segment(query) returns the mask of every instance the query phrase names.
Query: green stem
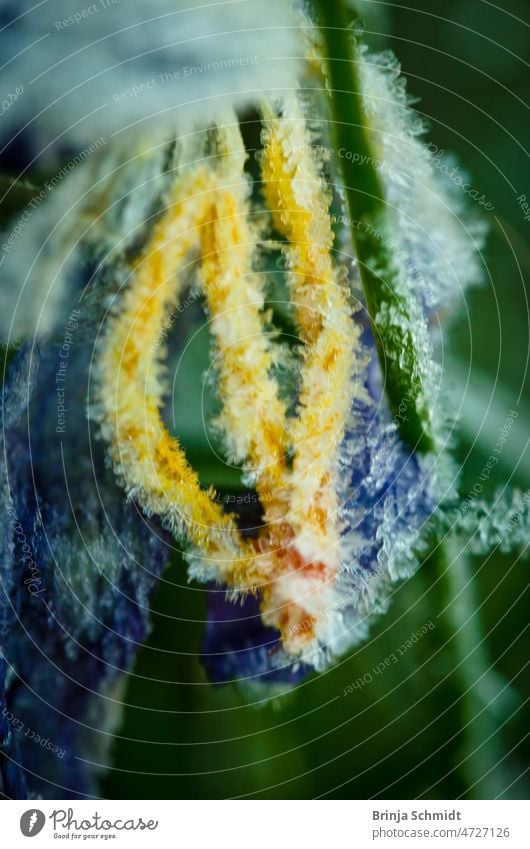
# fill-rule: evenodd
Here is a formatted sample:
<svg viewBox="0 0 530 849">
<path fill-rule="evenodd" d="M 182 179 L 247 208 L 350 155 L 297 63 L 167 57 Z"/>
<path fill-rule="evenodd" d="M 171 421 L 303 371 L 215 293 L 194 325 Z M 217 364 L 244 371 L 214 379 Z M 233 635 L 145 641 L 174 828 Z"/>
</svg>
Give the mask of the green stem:
<svg viewBox="0 0 530 849">
<path fill-rule="evenodd" d="M 396 264 L 388 237 L 395 231 L 375 164 L 376 160 L 370 143 L 362 99 L 356 48 L 349 26 L 348 14 L 343 0 L 314 0 L 324 47 L 330 103 L 337 151 L 343 149 L 356 156 L 341 157 L 338 161 L 346 194 L 353 242 L 355 246 L 366 303 L 385 380 L 385 387 L 390 407 L 403 439 L 421 453 L 433 451 L 434 443 L 421 366 L 412 329 L 415 317 L 404 293 L 400 289 L 400 271 Z"/>
<path fill-rule="evenodd" d="M 455 660 L 453 674 L 461 694 L 459 702 L 463 734 L 463 744 L 461 748 L 462 772 L 467 780 L 470 798 L 506 798 L 506 791 L 514 777 L 503 759 L 505 752 L 502 740 L 501 726 L 514 710 L 514 698 L 490 664 L 480 621 L 473 574 L 469 562 L 458 541 L 453 540 L 446 543 L 444 548 L 438 547 L 431 557 L 443 589 L 443 618 L 448 642 Z"/>
</svg>

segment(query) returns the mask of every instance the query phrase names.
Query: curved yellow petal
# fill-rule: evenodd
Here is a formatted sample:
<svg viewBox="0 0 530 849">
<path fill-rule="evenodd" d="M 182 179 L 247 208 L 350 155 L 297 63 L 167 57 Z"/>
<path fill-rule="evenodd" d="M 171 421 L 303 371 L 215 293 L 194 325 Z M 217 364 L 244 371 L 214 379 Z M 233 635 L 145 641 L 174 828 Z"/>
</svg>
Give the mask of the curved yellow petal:
<svg viewBox="0 0 530 849">
<path fill-rule="evenodd" d="M 164 394 L 163 355 L 164 321 L 179 300 L 183 272 L 189 251 L 200 243 L 200 232 L 216 189 L 208 168 L 197 168 L 194 172 L 177 180 L 172 199 L 155 226 L 148 244 L 134 265 L 125 293 L 108 319 L 97 359 L 98 413 L 104 438 L 109 443 L 114 466 L 129 495 L 137 500 L 148 514 L 158 514 L 174 534 L 190 542 L 192 558 L 196 558 L 195 571 L 202 570 L 217 577 L 244 575 L 246 561 L 252 553 L 249 545 L 242 540 L 232 517 L 224 514 L 221 506 L 213 500 L 213 493 L 202 490 L 197 474 L 189 465 L 177 440 L 169 435 L 160 414 Z"/>
</svg>

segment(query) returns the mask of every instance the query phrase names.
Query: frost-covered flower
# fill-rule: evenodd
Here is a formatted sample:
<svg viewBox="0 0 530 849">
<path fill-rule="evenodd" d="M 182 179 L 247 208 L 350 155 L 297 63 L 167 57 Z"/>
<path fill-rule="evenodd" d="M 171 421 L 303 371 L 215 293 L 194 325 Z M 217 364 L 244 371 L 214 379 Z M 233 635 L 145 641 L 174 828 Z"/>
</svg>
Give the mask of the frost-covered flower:
<svg viewBox="0 0 530 849">
<path fill-rule="evenodd" d="M 416 395 L 411 387 L 394 410 L 389 404 L 359 278 L 337 159 L 332 157 L 325 106 L 312 84 L 315 64 L 304 60 L 310 23 L 286 3 L 228 2 L 197 7 L 160 1 L 109 5 L 84 19 L 80 4 L 47 3 L 47 32 L 22 65 L 17 59 L 36 38 L 30 3 L 7 22 L 13 87 L 23 69 L 23 95 L 8 113 L 5 135 L 12 149 L 23 140 L 29 157 L 69 155 L 76 168 L 50 182 L 4 237 L 0 325 L 5 343 L 22 342 L 9 365 L 3 389 L 3 467 L 0 494 L 5 517 L 0 566 L 0 736 L 3 790 L 8 795 L 36 794 L 61 797 L 93 794 L 93 766 L 106 760 L 100 741 L 112 737 L 126 673 L 149 629 L 149 599 L 174 545 L 184 546 L 190 577 L 206 584 L 209 610 L 203 649 L 205 666 L 213 681 L 235 681 L 263 698 L 288 689 L 313 670 L 324 670 L 366 634 L 373 616 L 384 609 L 392 582 L 413 573 L 430 546 L 434 517 L 451 516 L 456 476 L 444 449 L 445 429 L 435 418 L 441 371 L 434 360 L 429 324 L 480 277 L 481 227 L 451 197 L 430 161 L 393 58 L 362 53 L 362 90 L 373 156 L 394 218 L 375 233 L 391 253 L 401 295 L 410 306 L 407 316 L 435 441 L 433 450 L 421 454 L 403 440 L 400 427 Z M 202 299 L 210 330 L 220 410 L 216 423 L 228 460 L 239 465 L 261 504 L 254 532 L 245 532 L 210 489 L 205 490 L 168 423 L 166 400 L 179 332 L 178 306 L 187 289 Z M 296 327 L 296 344 L 287 347 L 279 333 L 267 268 L 273 260 L 280 269 L 284 306 Z M 241 111 L 250 105 L 259 111 L 263 144 L 250 167 L 240 128 Z M 389 307 L 380 324 L 390 332 L 402 315 Z"/>
</svg>

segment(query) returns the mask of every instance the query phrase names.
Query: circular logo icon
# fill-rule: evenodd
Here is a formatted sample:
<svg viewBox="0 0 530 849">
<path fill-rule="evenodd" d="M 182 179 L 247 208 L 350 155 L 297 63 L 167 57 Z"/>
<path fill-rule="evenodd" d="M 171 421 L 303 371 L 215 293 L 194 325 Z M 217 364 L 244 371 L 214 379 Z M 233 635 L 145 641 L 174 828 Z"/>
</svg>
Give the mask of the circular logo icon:
<svg viewBox="0 0 530 849">
<path fill-rule="evenodd" d="M 23 813 L 20 819 L 20 828 L 23 835 L 27 837 L 33 837 L 40 833 L 44 826 L 46 819 L 45 814 L 40 810 L 34 808 Z"/>
</svg>

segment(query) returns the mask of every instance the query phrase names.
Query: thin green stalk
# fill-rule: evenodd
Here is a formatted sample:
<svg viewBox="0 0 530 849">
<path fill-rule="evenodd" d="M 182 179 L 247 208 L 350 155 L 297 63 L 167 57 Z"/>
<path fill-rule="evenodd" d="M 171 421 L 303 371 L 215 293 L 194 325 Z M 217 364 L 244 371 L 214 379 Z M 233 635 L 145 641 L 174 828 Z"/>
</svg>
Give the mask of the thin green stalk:
<svg viewBox="0 0 530 849">
<path fill-rule="evenodd" d="M 509 718 L 515 707 L 515 700 L 511 692 L 490 664 L 481 626 L 473 575 L 468 559 L 456 539 L 437 548 L 431 558 L 442 587 L 443 618 L 449 647 L 454 657 L 453 675 L 461 694 L 459 703 L 463 734 L 463 744 L 460 751 L 461 770 L 468 783 L 470 798 L 496 798 L 502 795 L 506 799 L 506 791 L 515 776 L 503 760 L 505 749 L 503 744 L 501 727 Z"/>
<path fill-rule="evenodd" d="M 385 380 L 385 387 L 390 406 L 403 439 L 421 453 L 435 449 L 420 358 L 416 349 L 413 333 L 414 317 L 406 297 L 400 290 L 398 269 L 386 237 L 392 230 L 391 214 L 386 203 L 367 129 L 362 100 L 356 47 L 350 29 L 347 11 L 343 0 L 314 0 L 323 41 L 336 149 L 344 149 L 358 155 L 339 158 L 338 163 L 341 170 L 349 211 L 352 238 L 355 246 L 366 303 Z"/>
</svg>

